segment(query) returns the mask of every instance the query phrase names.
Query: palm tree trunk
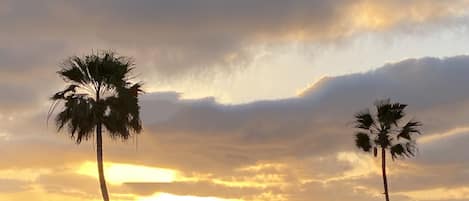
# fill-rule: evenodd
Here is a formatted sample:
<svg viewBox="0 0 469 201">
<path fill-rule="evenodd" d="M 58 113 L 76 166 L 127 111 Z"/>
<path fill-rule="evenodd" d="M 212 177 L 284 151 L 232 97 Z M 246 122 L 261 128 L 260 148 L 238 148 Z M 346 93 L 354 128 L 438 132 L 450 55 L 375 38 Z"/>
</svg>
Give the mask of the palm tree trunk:
<svg viewBox="0 0 469 201">
<path fill-rule="evenodd" d="M 97 161 L 99 177 L 100 186 L 103 198 L 104 201 L 109 201 L 109 197 L 107 188 L 104 175 L 103 164 L 102 142 L 102 127 L 101 123 L 98 123 L 96 127 L 96 131 L 97 155 Z"/>
<path fill-rule="evenodd" d="M 386 200 L 387 201 L 389 201 L 389 197 L 388 186 L 386 172 L 386 153 L 384 148 L 382 148 L 382 172 L 384 187 L 385 192 L 384 192 Z"/>
</svg>

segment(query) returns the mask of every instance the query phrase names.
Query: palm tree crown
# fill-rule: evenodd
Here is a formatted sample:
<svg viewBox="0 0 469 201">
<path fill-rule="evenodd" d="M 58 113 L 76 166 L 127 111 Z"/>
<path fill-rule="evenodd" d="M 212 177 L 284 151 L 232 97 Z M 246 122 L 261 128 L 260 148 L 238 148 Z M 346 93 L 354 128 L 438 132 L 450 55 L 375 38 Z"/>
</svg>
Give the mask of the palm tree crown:
<svg viewBox="0 0 469 201">
<path fill-rule="evenodd" d="M 397 102 L 392 104 L 389 99 L 377 101 L 375 104 L 377 113 L 373 114 L 368 109 L 358 113 L 355 116 L 355 127 L 361 130 L 355 134 L 355 140 L 356 146 L 366 152 L 371 152 L 372 149 L 375 157 L 376 157 L 378 148 L 389 149 L 393 159 L 400 157 L 410 157 L 415 155 L 416 149 L 416 144 L 413 138 L 413 134 L 420 134 L 419 128 L 422 124 L 417 121 L 411 120 L 401 126 L 404 115 L 405 117 L 404 109 L 408 106 Z"/>
<path fill-rule="evenodd" d="M 82 57 L 71 57 L 65 61 L 57 73 L 61 76 L 68 85 L 65 89 L 54 94 L 51 98 L 54 102 L 50 115 L 59 102 L 63 101 L 64 105 L 63 110 L 57 114 L 55 121 L 59 131 L 67 126 L 70 134 L 79 144 L 83 139 L 87 140 L 94 132 L 97 124 L 102 124 L 109 133 L 111 137 L 116 137 L 127 139 L 132 133 L 139 133 L 142 129 L 141 121 L 139 116 L 138 93 L 142 92 L 140 83 L 132 83 L 130 74 L 134 67 L 132 60 L 126 57 L 118 57 L 112 52 L 103 52 Z"/>
</svg>

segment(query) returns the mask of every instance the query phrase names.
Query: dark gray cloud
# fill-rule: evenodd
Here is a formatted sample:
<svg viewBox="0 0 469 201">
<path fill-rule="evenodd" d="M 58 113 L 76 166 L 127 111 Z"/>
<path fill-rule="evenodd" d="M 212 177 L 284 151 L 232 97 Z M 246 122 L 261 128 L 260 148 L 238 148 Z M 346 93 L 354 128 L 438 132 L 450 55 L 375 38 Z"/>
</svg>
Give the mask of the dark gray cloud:
<svg viewBox="0 0 469 201">
<path fill-rule="evenodd" d="M 1 113 L 8 114 L 13 113 L 16 111 L 23 111 L 35 106 L 35 102 L 38 94 L 33 90 L 26 86 L 22 85 L 5 85 L 0 90 L 0 97 L 1 101 L 0 108 Z"/>
<path fill-rule="evenodd" d="M 32 112 L 37 111 L 52 94 L 55 87 L 60 86 L 60 79 L 55 73 L 58 69 L 58 65 L 65 59 L 64 48 L 58 44 L 43 42 L 36 42 L 11 41 L 0 44 L 0 114 L 7 115 L 16 115 L 27 112 Z"/>
<path fill-rule="evenodd" d="M 91 49 L 100 48 L 112 48 L 131 56 L 139 55 L 139 61 L 144 61 L 150 72 L 155 71 L 167 76 L 206 71 L 231 69 L 235 66 L 240 66 L 251 61 L 254 55 L 253 46 L 267 44 L 280 44 L 294 40 L 301 40 L 305 42 L 316 42 L 333 41 L 365 31 L 375 31 L 388 30 L 398 27 L 406 27 L 406 32 L 413 32 L 413 28 L 435 23 L 441 25 L 447 22 L 459 21 L 457 24 L 468 24 L 465 20 L 461 21 L 464 16 L 463 12 L 468 5 L 467 1 L 459 0 L 448 2 L 434 0 L 428 1 L 413 0 L 409 1 L 388 0 L 379 2 L 363 0 L 342 0 L 324 1 L 314 0 L 276 1 L 258 0 L 223 1 L 205 0 L 199 1 L 167 0 L 151 1 L 145 0 L 131 1 L 89 1 L 69 2 L 53 0 L 27 1 L 3 0 L 0 22 L 2 29 L 0 33 L 1 49 L 8 49 L 8 61 L 14 61 L 15 65 L 25 63 L 14 58 L 21 58 L 33 50 L 38 54 L 61 55 L 65 52 L 70 54 L 87 52 Z M 18 46 L 31 48 L 14 54 Z M 42 58 L 36 55 L 29 58 Z"/>
<path fill-rule="evenodd" d="M 436 163 L 450 165 L 469 165 L 469 155 L 468 157 L 464 150 L 465 148 L 465 143 L 469 138 L 469 130 L 458 132 L 454 134 L 449 136 L 441 136 L 441 138 L 437 138 L 429 142 L 423 143 L 420 149 L 422 153 L 419 162 L 425 164 L 429 164 Z"/>
</svg>

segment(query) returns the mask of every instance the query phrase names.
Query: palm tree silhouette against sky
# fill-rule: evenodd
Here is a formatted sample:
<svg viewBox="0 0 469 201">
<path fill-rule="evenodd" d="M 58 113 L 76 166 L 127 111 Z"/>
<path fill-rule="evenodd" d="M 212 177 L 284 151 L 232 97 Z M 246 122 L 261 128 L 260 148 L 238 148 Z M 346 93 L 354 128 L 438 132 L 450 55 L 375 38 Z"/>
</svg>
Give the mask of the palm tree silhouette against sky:
<svg viewBox="0 0 469 201">
<path fill-rule="evenodd" d="M 397 102 L 391 103 L 390 99 L 376 101 L 375 106 L 376 110 L 372 114 L 369 109 L 363 111 L 355 114 L 355 127 L 361 130 L 355 134 L 355 142 L 357 147 L 366 152 L 370 152 L 373 151 L 374 156 L 378 157 L 378 149 L 381 149 L 382 173 L 386 201 L 389 201 L 389 195 L 387 178 L 386 173 L 386 150 L 389 150 L 393 160 L 399 157 L 403 158 L 415 156 L 416 148 L 415 138 L 413 140 L 413 134 L 420 134 L 419 127 L 423 125 L 417 121 L 411 120 L 404 124 L 402 124 L 405 114 L 404 109 L 408 106 Z"/>
<path fill-rule="evenodd" d="M 119 57 L 114 53 L 110 51 L 103 51 L 82 57 L 73 56 L 67 59 L 63 64 L 57 73 L 61 76 L 68 85 L 65 89 L 54 94 L 51 98 L 54 101 L 48 116 L 51 116 L 55 108 L 63 101 L 63 110 L 58 113 L 55 119 L 58 132 L 67 126 L 70 135 L 79 144 L 84 140 L 88 140 L 96 132 L 97 159 L 100 187 L 104 201 L 109 201 L 109 197 L 104 175 L 103 168 L 102 136 L 103 126 L 110 136 L 114 138 L 128 139 L 134 133 L 138 134 L 142 131 L 142 126 L 139 113 L 138 95 L 141 91 L 141 83 L 132 83 L 130 74 L 134 68 L 134 64 L 130 58 L 126 57 Z"/>
</svg>

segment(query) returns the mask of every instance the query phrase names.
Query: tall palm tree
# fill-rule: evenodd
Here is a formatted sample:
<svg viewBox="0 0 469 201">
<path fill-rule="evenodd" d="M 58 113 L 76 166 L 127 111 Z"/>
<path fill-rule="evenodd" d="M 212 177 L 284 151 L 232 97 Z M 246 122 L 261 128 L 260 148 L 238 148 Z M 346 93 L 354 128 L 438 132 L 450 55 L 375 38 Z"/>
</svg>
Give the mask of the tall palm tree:
<svg viewBox="0 0 469 201">
<path fill-rule="evenodd" d="M 419 127 L 423 125 L 418 121 L 410 120 L 403 125 L 404 109 L 408 106 L 397 102 L 393 103 L 388 99 L 380 100 L 375 103 L 376 110 L 372 114 L 369 109 L 355 114 L 355 127 L 361 130 L 355 134 L 355 142 L 357 147 L 366 152 L 370 152 L 373 151 L 374 156 L 378 157 L 378 149 L 381 149 L 382 170 L 382 174 L 386 201 L 389 201 L 388 183 L 386 173 L 386 150 L 389 150 L 393 160 L 398 157 L 402 158 L 415 156 L 416 148 L 415 138 L 413 140 L 413 134 L 420 134 Z"/>
<path fill-rule="evenodd" d="M 61 76 L 68 86 L 63 90 L 56 93 L 50 98 L 53 102 L 49 115 L 50 117 L 59 102 L 63 102 L 63 109 L 56 115 L 55 122 L 59 132 L 66 126 L 72 138 L 79 144 L 84 140 L 90 139 L 94 133 L 96 133 L 97 161 L 99 180 L 102 196 L 104 201 L 109 201 L 109 197 L 104 175 L 103 170 L 102 133 L 104 127 L 112 138 L 128 139 L 133 133 L 137 134 L 141 132 L 142 126 L 139 113 L 138 95 L 141 91 L 141 83 L 132 83 L 130 74 L 134 68 L 134 64 L 130 58 L 126 57 L 118 57 L 115 53 L 108 51 L 104 51 L 82 57 L 73 56 L 67 59 L 63 64 L 57 73 Z"/>
</svg>

